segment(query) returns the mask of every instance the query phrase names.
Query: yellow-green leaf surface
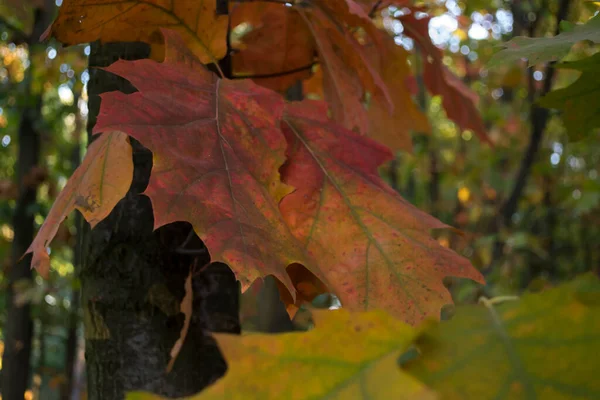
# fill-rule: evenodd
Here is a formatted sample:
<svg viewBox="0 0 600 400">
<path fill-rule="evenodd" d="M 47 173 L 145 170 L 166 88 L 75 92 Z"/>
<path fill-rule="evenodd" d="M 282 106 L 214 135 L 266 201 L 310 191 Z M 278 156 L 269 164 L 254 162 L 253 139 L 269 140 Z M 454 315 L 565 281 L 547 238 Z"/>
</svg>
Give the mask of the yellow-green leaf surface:
<svg viewBox="0 0 600 400">
<path fill-rule="evenodd" d="M 600 53 L 597 53 L 592 56 L 578 61 L 559 64 L 557 68 L 571 69 L 581 71 L 580 77 L 569 86 L 551 92 L 544 97 L 540 99 L 540 105 L 544 107 L 553 108 L 563 111 L 562 118 L 569 134 L 572 139 L 580 139 L 593 130 L 600 126 L 600 102 L 597 100 L 600 95 L 600 76 L 597 71 L 600 71 Z"/>
<path fill-rule="evenodd" d="M 132 150 L 126 134 L 118 131 L 107 131 L 89 146 L 88 151 L 82 163 L 69 179 L 66 185 L 57 198 L 45 220 L 26 253 L 33 253 L 32 266 L 37 269 L 40 274 L 47 276 L 50 265 L 49 255 L 46 249 L 56 234 L 61 223 L 74 209 L 79 210 L 92 227 L 108 216 L 120 199 L 124 197 L 130 187 L 133 176 Z"/>
<path fill-rule="evenodd" d="M 576 25 L 571 30 L 563 32 L 556 36 L 535 38 L 525 37 L 516 37 L 500 45 L 505 48 L 495 54 L 489 62 L 487 66 L 495 66 L 501 64 L 509 64 L 517 62 L 524 58 L 528 60 L 530 66 L 539 63 L 560 59 L 566 55 L 574 44 L 581 41 L 590 41 L 596 43 L 600 43 L 600 15 L 596 15 L 584 24 Z"/>
<path fill-rule="evenodd" d="M 313 313 L 316 328 L 309 332 L 274 335 L 263 334 L 259 335 L 238 336 L 221 334 L 215 335 L 229 367 L 223 379 L 191 399 L 196 400 L 229 399 L 234 400 L 268 399 L 285 400 L 321 399 L 358 400 L 369 399 L 373 400 L 434 399 L 435 395 L 416 380 L 398 369 L 397 359 L 420 332 L 380 311 L 353 315 L 344 310 L 330 311 L 317 311 Z M 134 393 L 126 397 L 131 400 L 158 399 L 152 394 Z"/>
<path fill-rule="evenodd" d="M 508 399 L 512 400 L 527 399 L 552 400 L 557 399 L 600 399 L 600 380 L 598 376 L 600 361 L 597 354 L 600 349 L 600 284 L 596 278 L 588 277 L 540 294 L 525 295 L 519 300 L 483 305 L 458 308 L 454 318 L 426 332 L 420 345 L 422 356 L 407 366 L 409 372 L 440 394 L 443 399 Z"/>
<path fill-rule="evenodd" d="M 47 33 L 66 45 L 78 44 L 100 40 L 104 42 L 119 42 L 142 41 L 152 45 L 152 58 L 161 60 L 164 55 L 163 37 L 158 30 L 162 27 L 174 30 L 181 34 L 186 43 L 204 64 L 213 62 L 225 56 L 228 16 L 216 14 L 216 0 L 64 0 L 57 17 Z"/>
</svg>

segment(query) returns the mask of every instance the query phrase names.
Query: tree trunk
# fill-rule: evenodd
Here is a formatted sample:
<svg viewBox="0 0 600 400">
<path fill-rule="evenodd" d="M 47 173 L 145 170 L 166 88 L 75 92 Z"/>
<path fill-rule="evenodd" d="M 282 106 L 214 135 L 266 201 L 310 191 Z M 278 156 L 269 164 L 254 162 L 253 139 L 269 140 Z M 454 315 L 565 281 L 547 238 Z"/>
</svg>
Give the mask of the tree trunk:
<svg viewBox="0 0 600 400">
<path fill-rule="evenodd" d="M 32 275 L 30 267 L 31 255 L 21 258 L 33 240 L 34 232 L 34 212 L 31 207 L 35 206 L 38 182 L 32 175 L 38 164 L 40 155 L 40 134 L 37 128 L 40 122 L 42 99 L 40 94 L 32 95 L 31 90 L 32 70 L 36 66 L 32 65 L 27 69 L 24 84 L 26 97 L 18 132 L 18 159 L 16 168 L 17 172 L 18 194 L 13 220 L 14 235 L 11 252 L 11 266 L 8 272 L 7 303 L 7 313 L 4 340 L 5 345 L 2 363 L 3 367 L 1 384 L 2 398 L 6 400 L 22 400 L 29 385 L 31 344 L 33 331 L 33 323 L 31 319 L 29 302 L 21 304 L 15 302 L 15 295 L 22 289 L 33 286 Z M 39 49 L 38 40 L 46 26 L 48 13 L 42 7 L 35 10 L 34 24 L 31 36 L 26 39 L 30 56 Z"/>
<path fill-rule="evenodd" d="M 143 390 L 170 397 L 188 396 L 201 390 L 224 374 L 227 366 L 208 331 L 239 333 L 240 329 L 238 315 L 239 287 L 231 270 L 223 264 L 209 264 L 208 254 L 188 223 L 175 223 L 153 231 L 153 213 L 149 198 L 139 194 L 147 187 L 152 163 L 152 154 L 135 140 L 131 140 L 134 164 L 134 177 L 129 193 L 118 204 L 110 215 L 90 232 L 84 244 L 85 252 L 81 273 L 89 399 L 122 399 L 126 391 Z M 100 103 L 99 93 L 117 90 L 129 93 L 134 90 L 127 81 L 92 67 L 106 66 L 120 58 L 135 59 L 147 57 L 149 52 L 148 46 L 137 43 L 118 43 L 105 45 L 93 44 L 90 57 L 89 110 L 88 131 L 94 126 Z M 171 372 L 165 373 L 170 351 L 179 336 L 185 318 L 178 310 L 184 295 L 184 282 L 193 267 L 193 312 L 187 337 Z M 189 250 L 190 245 L 200 251 L 194 252 L 176 250 L 184 247 Z"/>
<path fill-rule="evenodd" d="M 76 376 L 75 371 L 76 362 L 79 348 L 78 343 L 78 330 L 80 323 L 80 291 L 78 286 L 74 286 L 71 290 L 71 306 L 69 311 L 67 328 L 68 332 L 65 347 L 65 372 L 66 378 L 64 383 L 61 387 L 61 400 L 67 400 L 71 399 Z M 76 235 L 76 242 L 73 247 L 73 263 L 76 275 L 80 271 L 82 255 L 82 238 L 85 232 L 89 231 L 89 226 L 82 217 L 80 213 L 77 212 L 74 224 L 77 230 Z M 76 116 L 75 128 L 72 135 L 73 143 L 73 148 L 71 152 L 71 165 L 74 172 L 81 163 L 81 139 L 83 128 L 83 119 L 79 111 Z M 79 93 L 75 96 L 74 103 L 77 107 L 81 95 Z"/>
</svg>

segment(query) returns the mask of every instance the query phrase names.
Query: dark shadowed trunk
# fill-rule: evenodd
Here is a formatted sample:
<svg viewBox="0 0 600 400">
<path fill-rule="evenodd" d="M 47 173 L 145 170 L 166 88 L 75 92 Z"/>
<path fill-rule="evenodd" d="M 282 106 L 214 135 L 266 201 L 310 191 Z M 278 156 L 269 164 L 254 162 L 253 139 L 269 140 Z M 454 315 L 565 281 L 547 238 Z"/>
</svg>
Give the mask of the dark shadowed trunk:
<svg viewBox="0 0 600 400">
<path fill-rule="evenodd" d="M 11 264 L 8 272 L 7 303 L 7 316 L 4 337 L 4 350 L 1 388 L 2 398 L 8 400 L 23 399 L 24 393 L 29 385 L 31 344 L 33 329 L 29 303 L 22 304 L 16 303 L 15 295 L 20 291 L 32 285 L 31 255 L 21 258 L 33 240 L 34 230 L 34 208 L 36 201 L 38 181 L 35 177 L 35 169 L 38 165 L 40 153 L 40 132 L 42 99 L 40 94 L 32 95 L 31 86 L 35 65 L 31 65 L 27 70 L 23 84 L 25 88 L 25 101 L 22 105 L 22 113 L 18 133 L 18 159 L 16 168 L 17 172 L 18 196 L 13 217 L 14 235 L 11 252 Z M 37 40 L 48 23 L 48 11 L 53 9 L 48 2 L 46 12 L 41 8 L 36 9 L 32 33 L 26 40 L 31 61 L 34 53 L 41 50 Z"/>
<path fill-rule="evenodd" d="M 295 328 L 293 323 L 290 318 L 285 306 L 280 297 L 278 285 L 275 278 L 269 276 L 264 279 L 263 285 L 258 295 L 257 303 L 258 305 L 256 326 L 256 330 L 262 332 L 276 333 L 293 331 Z M 302 101 L 304 96 L 303 93 L 303 86 L 302 81 L 298 81 L 287 90 L 285 96 L 288 101 Z"/>
<path fill-rule="evenodd" d="M 78 285 L 74 285 L 71 290 L 71 306 L 69 312 L 68 319 L 67 336 L 65 356 L 65 372 L 66 378 L 64 383 L 61 388 L 61 400 L 69 400 L 73 391 L 73 387 L 75 383 L 75 368 L 78 351 L 78 330 L 80 323 L 80 291 Z M 73 248 L 73 263 L 76 273 L 80 272 L 82 257 L 82 239 L 85 231 L 89 231 L 89 226 L 78 212 L 75 217 L 76 237 L 76 242 Z M 72 137 L 73 141 L 73 147 L 71 153 L 71 165 L 74 172 L 81 162 L 81 139 L 83 128 L 83 119 L 78 110 L 76 117 L 76 122 Z M 74 103 L 77 107 L 81 95 L 79 93 L 75 96 Z"/>
<path fill-rule="evenodd" d="M 196 393 L 225 373 L 226 365 L 214 341 L 208 334 L 208 330 L 236 333 L 240 331 L 238 313 L 238 284 L 229 268 L 221 264 L 204 265 L 210 260 L 199 239 L 190 233 L 191 227 L 185 223 L 170 224 L 154 232 L 152 208 L 149 198 L 139 194 L 146 188 L 152 165 L 152 153 L 132 139 L 135 175 L 129 193 L 118 204 L 110 215 L 90 232 L 83 245 L 86 250 L 80 275 L 82 284 L 82 302 L 86 341 L 86 358 L 89 399 L 122 399 L 125 391 L 144 390 L 170 397 L 180 397 Z M 88 131 L 94 125 L 100 104 L 99 93 L 117 90 L 129 93 L 134 90 L 127 81 L 92 67 L 106 66 L 120 58 L 135 59 L 147 57 L 150 51 L 146 45 L 131 43 L 102 45 L 93 44 L 90 57 L 89 110 Z M 179 305 L 184 295 L 184 281 L 193 268 L 193 313 L 187 337 L 171 372 L 166 373 L 170 350 L 179 336 L 185 318 L 179 311 Z M 183 245 L 187 249 L 201 249 L 197 253 L 176 251 Z"/>
</svg>

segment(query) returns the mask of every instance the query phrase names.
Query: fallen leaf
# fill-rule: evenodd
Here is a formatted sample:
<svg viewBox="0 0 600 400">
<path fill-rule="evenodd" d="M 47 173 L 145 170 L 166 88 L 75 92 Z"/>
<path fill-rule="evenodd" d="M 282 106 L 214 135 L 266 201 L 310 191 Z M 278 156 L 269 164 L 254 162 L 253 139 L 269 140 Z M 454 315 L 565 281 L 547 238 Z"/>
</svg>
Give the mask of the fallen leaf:
<svg viewBox="0 0 600 400">
<path fill-rule="evenodd" d="M 106 130 L 104 134 L 91 144 L 82 163 L 68 180 L 66 185 L 57 198 L 34 240 L 25 253 L 33 253 L 32 266 L 43 276 L 47 278 L 50 266 L 50 261 L 47 249 L 57 232 L 62 221 L 75 209 L 79 210 L 92 227 L 108 216 L 117 203 L 125 196 L 130 187 L 133 175 L 132 151 L 126 134 L 116 131 Z"/>
</svg>

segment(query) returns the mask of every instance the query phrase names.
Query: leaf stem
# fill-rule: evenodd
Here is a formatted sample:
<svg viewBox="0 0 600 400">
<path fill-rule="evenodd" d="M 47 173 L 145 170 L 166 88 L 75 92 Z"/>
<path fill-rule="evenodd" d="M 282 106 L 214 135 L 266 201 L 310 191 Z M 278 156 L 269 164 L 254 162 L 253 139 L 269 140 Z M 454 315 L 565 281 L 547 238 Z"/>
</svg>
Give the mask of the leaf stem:
<svg viewBox="0 0 600 400">
<path fill-rule="evenodd" d="M 311 69 L 315 65 L 319 62 L 315 61 L 304 66 L 289 70 L 275 73 L 267 74 L 242 75 L 233 75 L 230 79 L 257 79 L 272 78 L 284 76 Z"/>
</svg>

